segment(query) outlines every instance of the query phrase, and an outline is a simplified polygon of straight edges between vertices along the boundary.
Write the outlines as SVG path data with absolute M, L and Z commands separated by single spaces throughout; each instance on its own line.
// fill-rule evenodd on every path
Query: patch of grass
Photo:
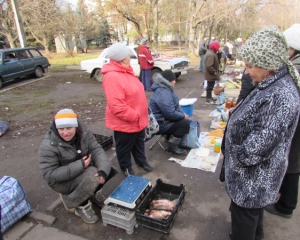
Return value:
M 49 93 L 50 91 L 51 93 L 51 89 L 47 89 L 49 88 L 45 89 L 36 89 L 31 91 L 30 94 L 31 95 L 34 97 L 37 97 L 45 95 Z
M 58 66 L 74 65 L 79 65 L 82 60 L 90 59 L 99 57 L 99 53 L 95 53 L 79 54 L 75 54 L 74 57 L 69 57 L 65 55 L 67 54 L 61 54 L 57 53 L 55 54 L 51 54 L 47 56 L 48 59 L 51 65 L 55 66 L 55 68 L 58 68 Z
M 23 104 L 19 102 L 14 104 L 8 104 L 7 106 L 8 110 L 3 114 L 12 118 L 18 115 L 21 115 L 25 113 L 32 112 L 40 110 L 49 109 L 55 102 L 55 100 L 53 99 L 48 99 L 44 101 L 33 101 L 29 103 Z

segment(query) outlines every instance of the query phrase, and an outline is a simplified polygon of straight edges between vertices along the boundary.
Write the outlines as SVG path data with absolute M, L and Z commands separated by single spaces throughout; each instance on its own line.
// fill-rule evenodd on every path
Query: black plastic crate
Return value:
M 158 178 L 156 186 L 153 187 L 147 195 L 138 206 L 136 210 L 136 214 L 137 224 L 143 226 L 165 233 L 169 233 L 174 221 L 177 214 L 183 202 L 185 194 L 185 187 L 182 183 L 180 186 L 176 186 L 165 183 L 163 183 L 161 179 Z M 149 208 L 150 204 L 153 200 L 157 200 L 160 199 L 166 199 L 172 201 L 178 199 L 174 209 L 171 216 L 166 219 L 160 220 L 155 219 L 144 215 L 145 211 Z
M 111 136 L 105 136 L 97 134 L 94 134 L 94 136 L 97 141 L 102 147 L 105 151 L 106 150 L 112 147 L 113 143 L 113 137 Z

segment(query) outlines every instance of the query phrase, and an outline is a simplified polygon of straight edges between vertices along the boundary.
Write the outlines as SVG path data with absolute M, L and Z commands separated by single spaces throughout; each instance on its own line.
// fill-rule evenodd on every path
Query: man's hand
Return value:
M 189 119 L 189 117 L 186 113 L 185 115 L 185 119 Z
M 105 179 L 101 176 L 100 175 L 99 182 L 100 184 L 104 184 L 105 183 Z M 98 177 L 99 177 L 99 174 L 97 173 L 93 176 Z
M 89 166 L 91 159 L 91 154 L 87 155 L 89 156 L 85 156 L 82 158 L 84 161 L 84 168 L 87 168 Z

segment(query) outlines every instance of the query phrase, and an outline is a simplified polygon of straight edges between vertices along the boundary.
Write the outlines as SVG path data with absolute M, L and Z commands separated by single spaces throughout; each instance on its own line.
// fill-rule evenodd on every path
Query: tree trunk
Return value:
M 11 48 L 16 48 L 16 46 L 15 42 L 16 38 L 15 38 L 9 34 L 6 35 L 6 36 Z

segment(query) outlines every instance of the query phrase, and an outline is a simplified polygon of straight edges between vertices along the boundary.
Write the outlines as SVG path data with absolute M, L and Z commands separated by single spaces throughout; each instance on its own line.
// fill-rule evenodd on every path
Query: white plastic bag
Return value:
M 207 87 L 207 80 L 204 80 L 203 84 L 203 88 L 206 89 Z

